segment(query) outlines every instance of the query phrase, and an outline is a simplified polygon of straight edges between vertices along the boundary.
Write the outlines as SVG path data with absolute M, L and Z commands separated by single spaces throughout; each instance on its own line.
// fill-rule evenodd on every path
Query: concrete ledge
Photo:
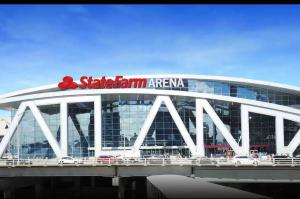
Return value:
M 191 166 L 129 166 L 127 167 L 118 167 L 118 175 L 122 177 L 141 176 L 164 175 L 165 174 L 174 174 L 186 176 L 190 176 L 191 174 Z
M 122 177 L 148 176 L 157 175 L 174 175 L 191 176 L 205 178 L 231 180 L 250 180 L 259 181 L 257 180 L 276 181 L 278 182 L 283 181 L 300 181 L 300 167 L 230 167 L 226 166 L 226 167 L 181 166 L 163 166 L 159 165 L 157 166 L 93 166 L 95 167 L 87 166 L 45 167 L 18 167 L 6 168 L 4 167 L 0 168 L 0 177 L 36 177 L 59 176 L 94 176 L 113 177 L 117 176 Z
M 115 176 L 115 168 L 113 167 L 27 167 L 19 168 L 21 167 L 16 167 L 14 168 L 0 168 L 0 177 L 32 177 L 63 176 L 96 176 L 111 177 Z

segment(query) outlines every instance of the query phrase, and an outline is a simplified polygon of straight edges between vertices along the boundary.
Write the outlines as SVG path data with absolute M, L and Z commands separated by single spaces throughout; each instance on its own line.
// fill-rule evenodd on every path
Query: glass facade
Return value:
M 162 104 L 152 124 L 142 145 L 143 146 L 154 146 L 186 146 L 186 144 L 183 139 L 180 133 L 169 112 L 164 104 Z M 188 118 L 189 117 L 184 115 L 183 111 L 182 110 L 180 115 L 186 119 L 183 121 L 187 129 L 189 128 Z
M 107 94 L 102 96 L 102 103 L 101 110 L 94 110 L 94 102 L 68 103 L 68 155 L 75 157 L 94 157 L 94 115 L 96 111 L 101 113 L 102 144 L 102 150 L 131 150 L 157 96 L 148 94 Z M 184 88 L 168 88 L 168 89 L 221 95 L 248 99 L 278 104 L 295 108 L 300 108 L 300 95 L 272 89 L 226 82 L 199 80 L 183 80 Z M 189 156 L 190 152 L 166 105 L 162 103 L 141 146 L 142 154 L 179 154 L 183 156 Z M 21 158 L 56 158 L 53 151 L 30 110 L 27 109 L 21 120 L 7 149 L 8 152 Z M 275 117 L 253 113 L 249 113 L 250 149 L 271 154 L 276 153 L 275 126 Z M 241 105 L 237 103 L 208 99 L 209 103 L 238 144 L 242 145 L 241 132 Z M 204 140 L 206 156 L 213 156 L 223 154 L 228 151 L 232 150 L 228 143 L 208 114 L 204 110 Z M 178 113 L 193 141 L 196 145 L 196 119 L 195 98 L 174 96 L 170 97 Z M 38 108 L 56 140 L 60 144 L 60 106 L 56 105 L 38 106 Z M 284 120 L 284 144 L 288 145 L 300 128 L 300 123 Z M 12 117 L 16 114 L 16 109 L 11 108 Z M 300 146 L 295 153 L 300 153 Z
M 277 89 L 277 90 L 272 88 L 255 86 L 237 83 L 221 81 L 197 80 L 183 80 L 184 87 L 180 88 L 160 88 L 158 89 L 176 90 L 205 93 L 228 96 L 242 98 L 253 100 L 260 101 L 277 104 L 281 105 L 288 106 L 295 108 L 300 109 L 300 95 L 292 93 L 282 91 Z
M 123 148 L 130 149 L 127 147 L 132 147 L 136 139 L 153 104 L 155 97 L 148 95 L 112 95 L 108 96 L 103 96 L 102 103 L 102 148 Z
M 230 102 L 226 102 L 215 100 L 209 100 L 210 105 L 212 106 L 214 110 L 225 126 L 231 134 L 237 143 L 240 145 L 242 144 L 241 135 L 241 129 L 240 108 L 240 104 Z M 231 148 L 226 140 L 220 131 L 214 123 L 208 114 L 204 110 L 204 125 L 203 123 L 204 131 L 204 140 L 206 151 L 206 155 L 208 156 L 224 154 L 226 151 L 231 150 Z
M 94 156 L 93 150 L 89 150 L 94 146 L 94 104 L 91 102 L 84 103 L 74 103 L 68 104 L 68 155 L 75 157 L 83 157 Z
M 147 117 L 156 97 L 153 95 L 103 95 L 101 111 L 102 117 L 102 146 L 103 150 L 118 150 L 122 149 L 126 150 L 131 149 Z M 162 153 L 177 154 L 179 153 L 184 156 L 190 156 L 189 150 L 166 105 L 162 103 L 158 111 L 142 145 L 143 154 Z M 94 106 L 93 102 L 84 102 L 80 103 L 68 103 L 68 155 L 75 157 L 89 157 L 94 156 Z M 14 154 L 20 154 L 20 157 L 44 157 L 53 158 L 55 155 L 32 114 L 30 110 L 27 109 L 20 123 L 10 144 L 9 151 Z M 257 149 L 264 152 L 275 153 L 275 121 L 274 117 L 251 113 L 249 118 L 251 149 Z M 208 101 L 237 143 L 242 144 L 241 133 L 240 104 L 215 100 Z M 206 156 L 210 156 L 218 154 L 222 154 L 226 151 L 231 149 L 226 140 L 214 123 L 208 114 L 204 110 L 204 140 L 206 152 Z M 170 97 L 178 113 L 193 141 L 196 145 L 196 134 L 195 99 L 186 97 Z M 39 108 L 56 141 L 60 142 L 60 110 L 59 105 L 39 106 Z M 299 124 L 288 121 L 285 121 L 285 139 L 288 144 L 299 128 Z
M 260 152 L 265 152 L 269 154 L 276 154 L 276 149 L 275 128 L 275 117 L 261 114 L 253 113 L 249 113 L 249 127 L 250 149 L 254 150 L 258 150 Z
M 300 109 L 300 94 L 296 91 L 294 92 L 279 88 L 275 88 L 268 86 L 262 86 L 253 84 L 245 83 L 238 83 L 229 81 L 213 80 L 209 80 L 201 79 L 203 80 L 191 79 L 183 79 L 184 86 L 179 88 L 175 87 L 168 87 L 164 88 L 158 87 L 154 88 L 149 86 L 149 82 L 147 85 L 147 89 L 172 90 L 187 91 L 191 92 L 204 93 L 235 97 L 253 100 L 265 102 L 272 103 L 280 105 L 289 106 L 295 108 Z M 59 89 L 54 91 L 60 91 Z M 155 78 L 152 79 L 155 81 Z
M 31 111 L 27 108 L 20 122 L 8 147 L 7 151 L 12 154 L 16 158 L 52 158 L 56 157 L 49 143 L 43 133 L 39 125 L 36 120 Z M 59 141 L 60 139 L 60 132 L 59 125 L 60 121 L 59 114 L 59 106 L 52 105 L 50 106 L 43 106 L 39 107 L 42 115 L 50 129 L 54 137 Z

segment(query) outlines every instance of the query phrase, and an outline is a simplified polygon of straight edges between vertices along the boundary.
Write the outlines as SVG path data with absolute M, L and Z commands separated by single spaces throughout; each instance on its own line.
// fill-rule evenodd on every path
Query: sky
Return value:
M 27 88 L 60 82 L 64 75 L 70 75 L 77 79 L 84 75 L 101 77 L 102 76 L 145 74 L 163 74 L 168 73 L 230 76 L 284 83 L 300 87 L 300 5 L 0 5 L 0 94 Z

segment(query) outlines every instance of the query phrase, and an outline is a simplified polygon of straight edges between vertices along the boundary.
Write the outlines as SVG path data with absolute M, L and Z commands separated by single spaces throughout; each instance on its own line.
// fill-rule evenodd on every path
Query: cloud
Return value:
M 4 82 L 13 78 L 18 79 L 10 84 L 15 89 L 57 82 L 62 76 L 67 74 L 79 77 L 81 75 L 153 74 L 158 73 L 184 73 L 239 76 L 257 79 L 279 80 L 292 84 L 300 84 L 299 78 L 280 78 L 287 74 L 282 66 L 289 66 L 289 71 L 300 72 L 296 67 L 299 63 L 298 59 L 300 39 L 300 31 L 299 26 L 291 26 L 287 25 L 258 27 L 247 29 L 236 28 L 228 21 L 213 20 L 214 25 L 199 23 L 200 14 L 195 15 L 196 20 L 188 21 L 182 13 L 176 19 L 170 18 L 171 13 L 163 9 L 152 11 L 130 6 L 102 6 L 95 8 L 79 5 L 69 5 L 53 9 L 55 15 L 49 13 L 41 14 L 15 15 L 11 18 L 0 18 L 0 38 L 6 38 L 0 41 L 0 67 L 2 71 L 1 77 Z M 7 91 L 6 85 L 0 85 L 0 93 Z M 270 69 L 274 74 L 269 74 Z

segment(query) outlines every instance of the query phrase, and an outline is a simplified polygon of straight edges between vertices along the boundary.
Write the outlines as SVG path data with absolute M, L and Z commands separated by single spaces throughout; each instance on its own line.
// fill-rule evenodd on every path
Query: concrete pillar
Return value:
M 204 139 L 203 124 L 203 107 L 200 100 L 198 98 L 196 101 L 196 152 L 197 156 L 204 157 L 205 155 Z
M 147 194 L 147 181 L 146 177 L 132 177 L 130 178 L 119 178 L 118 182 L 118 198 L 120 199 L 124 199 L 128 198 L 133 199 L 141 198 L 145 198 Z
M 101 101 L 101 96 L 97 96 L 95 101 L 94 104 L 94 139 L 95 157 L 97 157 L 101 154 L 102 146 L 102 139 L 101 120 L 102 116 Z
M 91 187 L 94 188 L 95 188 L 95 176 L 91 176 Z
M 51 193 L 55 193 L 55 177 L 51 177 L 50 180 L 50 187 Z
M 6 189 L 8 190 L 4 190 L 4 199 L 14 199 L 15 197 L 14 189 Z
M 131 197 L 129 198 L 136 199 L 136 181 L 134 178 L 131 182 L 131 191 L 130 189 L 131 195 L 130 193 Z
M 61 140 L 60 138 L 62 156 L 67 156 L 68 154 L 68 126 L 68 104 L 66 102 L 62 102 L 60 105 L 60 134 Z
M 35 199 L 41 199 L 42 197 L 42 187 L 41 183 L 37 183 L 34 185 Z
M 145 177 L 138 177 L 136 180 L 135 194 L 136 198 L 145 198 L 147 195 L 147 178 Z
M 124 178 L 119 178 L 118 194 L 118 199 L 125 199 L 125 195 L 126 183 L 126 179 Z
M 276 116 L 275 122 L 276 122 L 275 126 L 276 148 L 276 154 L 280 155 L 285 153 L 284 146 L 284 119 L 283 117 L 279 115 L 280 116 Z
M 80 177 L 74 177 L 73 180 L 73 194 L 74 198 L 79 198 L 80 196 Z
M 250 151 L 250 140 L 249 133 L 250 129 L 249 124 L 249 113 L 247 109 L 245 109 L 245 106 L 241 105 L 241 132 L 242 130 L 241 136 L 242 148 L 240 149 L 243 149 L 245 155 L 249 155 Z

